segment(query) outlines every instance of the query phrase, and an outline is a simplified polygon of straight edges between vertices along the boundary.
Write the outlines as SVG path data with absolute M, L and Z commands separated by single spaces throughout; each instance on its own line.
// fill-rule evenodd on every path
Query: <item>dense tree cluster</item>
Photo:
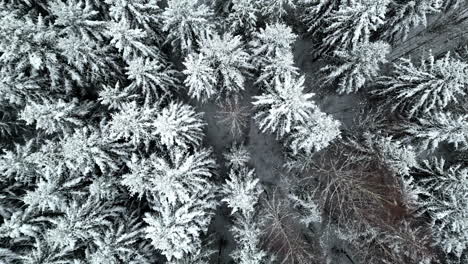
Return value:
M 429 51 L 399 58 L 391 53 L 423 30 L 443 15 L 457 20 L 454 10 L 467 10 L 468 4 L 461 0 L 42 0 L 0 0 L 0 264 L 146 264 L 163 263 L 186 264 L 230 263 L 243 264 L 308 264 L 343 263 L 345 257 L 352 263 L 419 264 L 459 264 L 468 262 L 468 50 L 465 46 L 439 54 Z M 326 98 L 345 99 L 351 117 L 328 107 Z M 446 25 L 429 28 L 434 32 Z M 305 54 L 297 52 L 306 44 Z

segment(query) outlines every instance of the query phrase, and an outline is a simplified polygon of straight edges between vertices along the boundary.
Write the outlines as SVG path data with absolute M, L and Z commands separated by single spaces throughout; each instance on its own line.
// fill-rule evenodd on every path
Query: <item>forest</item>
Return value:
M 468 264 L 468 0 L 0 0 L 0 264 Z

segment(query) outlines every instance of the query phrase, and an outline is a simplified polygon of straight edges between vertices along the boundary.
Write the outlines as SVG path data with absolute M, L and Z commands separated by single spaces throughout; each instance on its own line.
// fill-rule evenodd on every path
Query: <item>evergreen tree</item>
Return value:
M 422 150 L 428 149 L 433 151 L 443 142 L 453 144 L 458 149 L 466 149 L 468 145 L 468 115 L 453 115 L 449 113 L 436 113 L 434 115 L 418 119 L 418 123 L 414 124 L 409 124 L 406 129 L 406 132 L 410 133 L 411 136 L 419 140 L 419 145 Z
M 157 135 L 160 139 L 161 143 L 169 148 L 176 146 L 180 146 L 186 148 L 191 145 L 194 146 L 199 146 L 203 137 L 203 129 L 205 125 L 204 121 L 202 119 L 202 114 L 195 111 L 193 107 L 180 103 L 171 103 L 161 110 L 152 124 L 154 128 L 153 134 Z
M 283 136 L 292 131 L 292 130 L 297 124 L 304 123 L 310 118 L 312 112 L 316 110 L 317 106 L 310 100 L 314 95 L 313 93 L 303 93 L 304 87 L 304 76 L 296 79 L 289 74 L 286 75 L 284 80 L 280 80 L 277 76 L 275 80 L 274 86 L 268 85 L 267 88 L 267 92 L 259 96 L 255 96 L 253 104 L 257 108 L 257 113 L 254 117 L 258 124 L 262 132 L 277 132 L 278 136 Z
M 151 240 L 151 244 L 157 249 L 166 257 L 168 261 L 182 259 L 188 255 L 197 253 L 200 249 L 201 245 L 201 235 L 206 232 L 211 219 L 211 215 L 216 205 L 213 195 L 213 188 L 203 188 L 197 193 L 187 197 L 186 203 L 177 205 L 172 205 L 169 203 L 162 203 L 157 208 L 153 208 L 158 212 L 155 214 L 146 214 L 144 220 L 148 225 L 145 229 L 146 237 Z
M 26 121 L 26 124 L 30 125 L 34 123 L 36 124 L 36 129 L 43 129 L 48 134 L 67 132 L 65 133 L 73 133 L 73 128 L 84 126 L 83 118 L 88 112 L 90 104 L 84 104 L 81 106 L 77 105 L 77 101 L 67 102 L 60 100 L 56 102 L 46 100 L 41 103 L 36 103 L 31 100 L 31 104 L 26 106 L 20 114 L 20 118 Z
M 347 3 L 343 1 L 338 10 L 333 12 L 327 19 L 328 26 L 324 30 L 325 37 L 322 46 L 319 50 L 326 51 L 332 48 L 335 49 L 353 49 L 360 44 L 368 42 L 370 38 L 371 33 L 374 32 L 384 24 L 385 15 L 389 1 L 389 0 L 358 0 Z
M 163 31 L 168 33 L 167 37 L 174 49 L 179 46 L 183 53 L 188 53 L 192 51 L 195 43 L 207 35 L 215 27 L 212 21 L 213 11 L 206 5 L 201 3 L 201 1 L 183 0 L 170 0 L 168 3 L 168 7 L 164 10 L 160 16 L 163 21 Z
M 226 22 L 229 27 L 230 31 L 235 32 L 251 32 L 255 30 L 256 24 L 259 19 L 258 17 L 260 13 L 260 6 L 258 2 L 254 0 L 232 0 L 232 6 L 227 18 Z
M 172 93 L 172 90 L 177 87 L 176 71 L 171 69 L 169 66 L 165 65 L 159 61 L 150 59 L 144 59 L 140 57 L 130 61 L 128 67 L 126 67 L 128 79 L 133 81 L 130 85 L 125 88 L 125 91 L 131 94 L 141 95 L 144 96 L 145 104 L 148 104 L 158 99 L 163 95 Z
M 326 82 L 331 82 L 338 81 L 338 93 L 349 93 L 356 92 L 364 86 L 366 82 L 370 81 L 374 78 L 378 76 L 379 69 L 381 64 L 386 62 L 385 56 L 389 53 L 390 47 L 386 42 L 378 42 L 358 44 L 354 50 L 339 51 L 335 51 L 334 54 L 339 61 L 339 65 L 325 66 L 322 70 L 329 73 L 326 78 Z
M 148 194 L 150 198 L 155 197 L 163 204 L 173 205 L 189 203 L 195 194 L 209 187 L 211 183 L 209 179 L 213 174 L 213 169 L 215 166 L 215 162 L 210 156 L 212 151 L 205 149 L 198 150 L 192 155 L 186 150 L 178 148 L 173 148 L 169 150 L 169 157 L 166 158 L 153 154 L 148 158 L 140 158 L 133 156 L 128 165 L 130 169 L 130 173 L 123 175 L 122 184 L 127 187 L 132 194 L 138 194 L 141 198 L 144 194 Z
M 195 55 L 189 55 L 184 63 L 187 68 L 184 72 L 187 76 L 185 83 L 189 89 L 189 93 L 192 97 L 199 98 L 204 102 L 217 92 L 226 95 L 232 95 L 244 89 L 244 84 L 247 74 L 247 70 L 251 69 L 250 61 L 250 56 L 244 51 L 242 42 L 240 36 L 234 36 L 229 33 L 226 33 L 221 36 L 216 34 L 203 39 L 200 43 L 200 53 Z
M 281 23 L 277 23 L 273 24 L 267 24 L 265 28 L 261 28 L 259 31 L 254 33 L 252 41 L 249 42 L 254 59 L 254 66 L 263 66 L 268 65 L 268 60 L 280 58 L 292 52 L 291 48 L 293 44 L 297 37 L 297 35 L 293 33 L 291 28 Z
M 262 191 L 258 185 L 259 179 L 254 179 L 255 175 L 254 169 L 249 171 L 245 168 L 242 168 L 238 170 L 231 169 L 229 174 L 229 178 L 226 182 L 222 187 L 221 192 L 225 197 L 221 200 L 227 203 L 232 210 L 231 214 L 234 214 L 239 211 L 243 215 L 249 215 L 254 213 L 254 206 L 257 202 L 259 196 Z
M 394 64 L 394 71 L 392 75 L 381 79 L 380 84 L 384 87 L 377 94 L 388 96 L 393 111 L 399 109 L 410 117 L 418 114 L 427 113 L 443 109 L 451 103 L 459 102 L 458 97 L 466 94 L 465 90 L 468 83 L 468 78 L 466 74 L 468 70 L 468 64 L 451 57 L 448 54 L 442 58 L 437 60 L 430 54 L 427 58 L 422 60 L 420 65 L 415 65 L 408 59 L 401 59 L 400 63 Z
M 301 123 L 295 126 L 289 137 L 288 145 L 292 150 L 295 155 L 300 152 L 303 151 L 310 154 L 312 152 L 321 150 L 328 146 L 333 140 L 340 137 L 341 132 L 339 128 L 341 124 L 339 121 L 335 120 L 330 116 L 318 110 L 315 110 L 304 123 Z
M 397 40 L 405 40 L 408 36 L 410 30 L 420 25 L 427 27 L 427 16 L 441 11 L 442 7 L 442 2 L 447 2 L 449 1 L 429 0 L 413 0 L 407 1 L 393 1 L 390 3 L 391 15 L 389 16 L 385 26 L 385 30 L 384 34 L 389 41 L 393 42 Z
M 429 212 L 432 219 L 431 225 L 434 242 L 443 248 L 446 253 L 451 253 L 456 255 L 459 259 L 468 246 L 467 210 L 468 206 L 468 170 L 460 165 L 447 166 L 444 159 L 435 159 L 424 162 L 421 170 L 426 173 L 427 177 L 420 183 L 425 191 L 424 194 L 428 196 L 428 200 L 422 203 L 426 211 Z

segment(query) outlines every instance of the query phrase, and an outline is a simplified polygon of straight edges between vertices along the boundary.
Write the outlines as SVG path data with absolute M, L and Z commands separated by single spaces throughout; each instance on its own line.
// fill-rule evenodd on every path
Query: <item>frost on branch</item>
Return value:
M 420 65 L 415 65 L 408 59 L 403 59 L 398 63 L 394 65 L 394 71 L 392 75 L 381 79 L 380 84 L 385 87 L 377 93 L 389 97 L 392 111 L 401 109 L 411 117 L 417 114 L 423 114 L 439 110 L 446 108 L 449 104 L 458 102 L 460 96 L 466 95 L 466 88 L 468 84 L 468 64 L 453 58 L 447 53 L 446 57 L 436 60 L 431 54 L 427 58 L 422 60 Z
M 275 80 L 274 85 L 268 85 L 266 92 L 259 96 L 254 96 L 253 104 L 257 110 L 257 114 L 254 117 L 258 124 L 262 132 L 276 132 L 281 137 L 291 132 L 295 125 L 302 123 L 306 123 L 306 120 L 310 118 L 312 112 L 316 110 L 317 106 L 310 100 L 314 95 L 313 93 L 303 93 L 305 77 L 295 78 L 289 74 L 285 76 L 284 82 L 277 77 Z
M 326 82 L 330 82 L 338 81 L 338 85 L 337 92 L 341 94 L 345 93 L 349 94 L 350 93 L 356 92 L 364 86 L 367 82 L 372 80 L 377 77 L 381 64 L 386 62 L 386 56 L 390 50 L 390 46 L 386 43 L 381 41 L 376 42 L 359 44 L 352 50 L 343 50 L 335 51 L 334 54 L 339 61 L 338 65 L 328 66 L 324 67 L 322 70 L 329 73 L 326 78 Z

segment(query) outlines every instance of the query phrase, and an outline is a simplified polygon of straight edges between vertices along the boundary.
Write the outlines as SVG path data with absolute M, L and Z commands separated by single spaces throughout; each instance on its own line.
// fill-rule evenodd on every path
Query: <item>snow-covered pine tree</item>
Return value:
M 182 103 L 172 102 L 161 110 L 152 124 L 153 130 L 152 134 L 160 138 L 160 142 L 168 148 L 179 146 L 187 149 L 190 146 L 194 146 L 198 147 L 201 143 L 204 134 L 203 129 L 206 125 L 202 118 L 203 114 L 201 113 L 197 113 L 193 107 Z
M 76 0 L 63 1 L 53 0 L 48 3 L 48 10 L 53 18 L 54 24 L 60 35 L 67 36 L 78 36 L 85 40 L 95 40 L 102 41 L 104 36 L 105 26 L 105 22 L 99 19 L 99 12 L 94 9 L 90 1 Z
M 335 139 L 340 137 L 341 133 L 340 128 L 341 123 L 333 118 L 333 117 L 324 113 L 317 109 L 309 115 L 307 119 L 295 126 L 290 135 L 287 136 L 288 139 L 286 145 L 292 150 L 294 155 L 296 155 L 300 152 L 304 152 L 308 154 L 324 149 Z
M 444 249 L 445 253 L 452 254 L 459 258 L 468 247 L 468 224 L 466 220 L 468 217 L 468 169 L 460 164 L 449 166 L 444 159 L 433 159 L 424 161 L 421 170 L 428 176 L 420 180 L 420 184 L 425 191 L 424 194 L 429 197 L 426 201 L 422 202 L 423 207 L 430 215 L 432 219 L 431 225 L 433 238 L 435 243 Z
M 369 41 L 372 32 L 377 31 L 384 23 L 385 16 L 389 0 L 353 0 L 348 2 L 346 1 L 342 2 L 338 10 L 333 12 L 326 20 L 328 26 L 324 30 L 325 37 L 319 51 L 325 52 L 331 49 L 353 49 L 361 43 L 365 43 Z
M 248 72 L 252 67 L 249 62 L 250 58 L 249 54 L 244 50 L 242 41 L 240 36 L 234 36 L 228 32 L 222 35 L 214 34 L 211 36 L 204 38 L 200 42 L 200 50 L 198 54 L 189 55 L 186 59 L 185 64 L 186 68 L 183 72 L 187 76 L 185 83 L 189 89 L 189 95 L 202 101 L 210 99 L 213 95 L 218 93 L 218 98 L 222 95 L 232 95 L 244 89 L 244 83 Z
M 280 58 L 288 54 L 292 53 L 292 46 L 297 37 L 297 35 L 293 33 L 291 28 L 286 25 L 282 23 L 276 23 L 274 24 L 267 24 L 265 28 L 261 28 L 258 32 L 253 33 L 253 37 L 249 44 L 252 53 L 254 57 L 254 65 L 257 67 L 262 67 L 269 64 L 268 60 Z
M 95 170 L 96 165 L 102 172 L 107 172 L 119 169 L 119 164 L 121 164 L 127 160 L 128 152 L 128 145 L 109 138 L 104 137 L 107 133 L 94 128 L 85 127 L 76 130 L 73 134 L 68 134 L 61 140 L 59 144 L 49 143 L 51 148 L 57 152 L 56 154 L 63 163 L 71 170 L 77 170 L 84 174 L 87 174 Z M 49 151 L 46 147 L 43 151 Z
M 88 113 L 91 104 L 85 102 L 81 105 L 79 105 L 77 100 L 68 103 L 60 99 L 56 101 L 45 100 L 40 103 L 36 103 L 32 101 L 27 105 L 25 107 L 20 114 L 20 119 L 25 120 L 27 125 L 35 124 L 37 129 L 42 129 L 46 134 L 61 133 L 73 133 L 74 128 L 80 127 L 84 125 L 83 117 Z
M 305 77 L 296 78 L 287 73 L 282 81 L 277 76 L 273 85 L 267 84 L 267 91 L 261 95 L 253 97 L 253 104 L 257 110 L 255 118 L 262 132 L 276 132 L 280 138 L 291 132 L 296 125 L 306 122 L 317 108 L 314 102 L 309 100 L 315 95 L 312 93 L 303 93 Z
M 256 24 L 258 20 L 258 17 L 261 12 L 259 2 L 254 0 L 232 0 L 232 6 L 227 18 L 226 22 L 231 32 L 237 32 L 247 34 L 255 30 Z
M 443 109 L 451 103 L 456 103 L 459 101 L 458 97 L 465 95 L 468 82 L 468 64 L 459 60 L 452 58 L 448 52 L 444 57 L 437 60 L 431 55 L 421 61 L 421 65 L 415 65 L 408 59 L 401 59 L 399 63 L 394 63 L 394 71 L 392 75 L 381 78 L 379 82 L 383 87 L 375 93 L 386 96 L 388 101 L 391 105 L 391 110 L 396 111 L 397 109 L 411 117 L 418 114 L 428 113 Z
M 404 1 L 390 1 L 388 18 L 384 27 L 383 26 L 384 31 L 383 35 L 388 41 L 393 42 L 406 39 L 411 29 L 421 25 L 425 27 L 427 26 L 427 16 L 441 11 L 442 7 L 442 3 L 448 1 L 432 0 L 408 0 Z
M 205 37 L 214 29 L 213 12 L 210 7 L 197 0 L 169 0 L 168 5 L 161 14 L 160 17 L 163 22 L 163 31 L 168 32 L 167 41 L 170 41 L 174 49 L 179 47 L 183 54 L 191 52 L 196 44 L 196 42 Z
M 152 46 L 145 43 L 145 42 L 148 37 L 148 33 L 140 28 L 132 28 L 127 20 L 122 20 L 118 21 L 112 21 L 108 23 L 107 35 L 112 38 L 110 44 L 117 48 L 122 54 L 123 59 L 127 61 L 131 61 L 138 58 L 142 59 L 148 57 L 159 58 L 157 50 Z
M 156 109 L 145 107 L 140 107 L 135 102 L 122 104 L 122 110 L 116 113 L 112 114 L 112 118 L 109 122 L 107 131 L 110 138 L 117 140 L 124 139 L 131 143 L 134 147 L 138 147 L 143 142 L 147 147 L 150 142 L 156 138 L 152 133 L 154 128 L 152 124 L 153 121 L 156 117 Z
M 334 11 L 338 10 L 343 0 L 302 0 L 298 2 L 300 3 L 299 10 L 305 10 L 302 16 L 304 21 L 308 27 L 307 32 L 314 36 L 321 32 L 321 28 L 326 22 L 328 18 L 332 13 Z
M 128 67 L 126 67 L 126 73 L 129 80 L 132 80 L 131 84 L 124 89 L 128 94 L 141 95 L 147 105 L 166 95 L 171 94 L 178 87 L 176 75 L 177 75 L 177 71 L 173 70 L 170 66 L 156 59 L 152 59 L 139 57 L 128 62 Z
M 356 92 L 364 86 L 366 82 L 371 81 L 378 76 L 379 69 L 381 64 L 386 62 L 386 56 L 390 50 L 390 46 L 386 43 L 381 41 L 371 42 L 358 44 L 353 50 L 342 50 L 334 51 L 334 55 L 338 60 L 338 64 L 325 66 L 322 70 L 328 73 L 326 77 L 326 83 L 330 83 L 338 81 L 338 85 L 337 92 L 341 94 L 344 93 L 351 93 Z
M 248 150 L 245 145 L 241 144 L 237 144 L 233 143 L 228 152 L 223 154 L 223 156 L 226 161 L 226 165 L 230 168 L 237 170 L 242 168 L 246 168 L 247 164 L 250 160 L 251 156 Z
M 105 0 L 106 3 L 110 5 L 109 10 L 109 14 L 114 21 L 126 20 L 132 28 L 141 28 L 148 32 L 148 38 L 155 44 L 159 45 L 163 40 L 159 31 L 162 25 L 158 16 L 161 11 L 159 5 L 158 7 L 159 0 L 135 0 L 131 1 L 125 0 Z
M 270 20 L 274 20 L 275 21 L 280 19 L 286 15 L 288 10 L 296 8 L 296 0 L 264 0 L 262 3 L 262 7 L 261 9 L 263 16 L 270 18 Z
M 231 230 L 237 243 L 236 247 L 230 255 L 237 263 L 242 264 L 263 264 L 274 263 L 275 257 L 271 256 L 265 251 L 260 248 L 262 231 L 260 227 L 261 223 L 255 218 L 250 215 L 246 216 L 239 216 L 235 221 L 233 226 Z
M 106 105 L 110 110 L 122 110 L 124 106 L 131 102 L 134 99 L 138 97 L 138 95 L 131 95 L 126 91 L 120 87 L 120 83 L 118 81 L 114 86 L 104 85 L 100 91 L 98 100 L 102 105 Z
M 151 240 L 151 244 L 157 249 L 166 257 L 168 261 L 183 259 L 192 254 L 198 253 L 201 247 L 201 236 L 206 232 L 211 221 L 211 216 L 217 204 L 214 195 L 214 190 L 212 186 L 206 186 L 198 191 L 188 196 L 185 203 L 172 205 L 171 203 L 163 202 L 153 209 L 158 213 L 146 213 L 144 220 L 148 225 L 145 229 L 146 237 Z
M 140 198 L 145 194 L 150 197 L 156 197 L 158 201 L 163 204 L 173 205 L 189 203 L 190 199 L 194 199 L 195 194 L 211 186 L 209 179 L 213 174 L 213 169 L 216 163 L 210 156 L 212 151 L 205 149 L 196 150 L 191 155 L 188 150 L 179 148 L 169 148 L 168 158 L 155 154 L 151 154 L 149 158 L 138 158 L 135 154 L 127 165 L 130 169 L 130 173 L 123 175 L 122 184 L 128 188 L 131 194 L 137 194 Z
M 259 179 L 256 178 L 254 169 L 250 170 L 246 168 L 242 168 L 236 170 L 232 168 L 229 174 L 229 179 L 227 179 L 225 184 L 222 187 L 220 192 L 224 198 L 220 201 L 226 202 L 228 206 L 232 209 L 231 214 L 238 212 L 242 215 L 247 216 L 255 213 L 254 207 L 257 202 L 259 197 L 263 190 L 261 188 L 259 184 Z
M 133 213 L 125 211 L 116 219 L 102 232 L 93 237 L 93 242 L 85 251 L 87 261 L 91 264 L 112 264 L 116 263 L 143 264 L 150 264 L 155 262 L 154 253 L 149 243 L 141 239 L 144 235 L 142 227 L 142 223 L 138 216 Z
M 419 118 L 417 123 L 407 124 L 405 131 L 418 141 L 418 146 L 423 150 L 430 150 L 434 151 L 442 142 L 453 144 L 456 149 L 466 149 L 468 146 L 468 115 L 456 115 L 449 113 L 440 112 L 423 118 Z

